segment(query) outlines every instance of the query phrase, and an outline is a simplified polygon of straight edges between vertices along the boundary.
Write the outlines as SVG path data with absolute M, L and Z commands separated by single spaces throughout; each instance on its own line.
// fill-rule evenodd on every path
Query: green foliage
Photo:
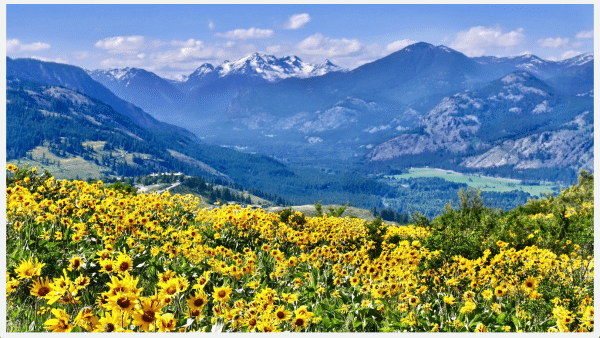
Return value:
M 293 211 L 291 207 L 289 207 L 279 212 L 280 220 L 285 223 L 296 226 L 303 226 L 307 221 L 305 217 L 302 213 L 296 212 Z
M 384 241 L 383 237 L 386 233 L 388 228 L 387 224 L 383 223 L 381 217 L 379 217 L 373 221 L 364 225 L 367 231 L 366 238 L 366 242 L 373 244 L 371 248 L 368 252 L 371 259 L 379 257 L 382 251 L 382 244 Z
M 499 253 L 498 240 L 507 243 L 518 251 L 532 245 L 548 249 L 558 254 L 572 252 L 576 242 L 580 246 L 584 257 L 593 254 L 593 175 L 586 171 L 582 171 L 579 176 L 579 183 L 561 192 L 559 196 L 546 195 L 544 199 L 528 201 L 525 205 L 506 212 L 485 207 L 479 191 L 463 190 L 459 191 L 459 201 L 460 209 L 454 209 L 451 202 L 447 204 L 443 213 L 435 218 L 431 223 L 432 233 L 425 241 L 424 245 L 432 250 L 442 249 L 446 257 L 460 256 L 470 259 L 480 258 L 487 249 L 493 254 Z M 417 219 L 413 219 L 413 223 L 423 226 L 427 226 L 424 216 L 417 214 Z M 442 266 L 443 259 L 434 259 L 428 262 L 429 268 Z
M 329 213 L 330 216 L 335 217 L 340 217 L 349 205 L 349 202 L 347 202 L 347 204 L 336 209 L 333 207 L 332 206 L 328 207 Z
M 314 206 L 317 213 L 316 215 L 317 217 L 321 217 L 323 216 L 322 205 L 322 201 L 318 201 Z
M 128 183 L 124 183 L 120 181 L 115 181 L 115 182 L 111 184 L 106 186 L 107 189 L 111 189 L 125 194 L 133 195 L 133 196 L 137 195 L 137 189 L 133 187 Z

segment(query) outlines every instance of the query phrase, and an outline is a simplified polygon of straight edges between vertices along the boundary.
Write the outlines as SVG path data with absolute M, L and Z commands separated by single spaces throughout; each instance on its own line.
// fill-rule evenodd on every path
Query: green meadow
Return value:
M 385 176 L 386 178 L 401 179 L 405 179 L 425 177 L 438 177 L 451 182 L 460 183 L 464 183 L 473 188 L 491 192 L 506 192 L 516 190 L 520 190 L 537 197 L 541 197 L 543 193 L 550 193 L 558 189 L 557 185 L 548 184 L 530 185 L 524 184 L 521 180 L 502 178 L 489 177 L 469 174 L 464 174 L 449 170 L 433 168 L 411 168 L 407 174 Z

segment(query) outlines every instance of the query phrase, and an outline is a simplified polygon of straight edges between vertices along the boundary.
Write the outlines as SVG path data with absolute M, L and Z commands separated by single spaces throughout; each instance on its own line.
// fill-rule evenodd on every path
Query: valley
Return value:
M 456 201 L 459 189 L 481 189 L 490 206 L 506 210 L 576 181 L 579 170 L 593 170 L 593 80 L 593 53 L 558 62 L 542 60 L 530 54 L 512 58 L 470 58 L 448 47 L 418 42 L 382 58 L 349 71 L 327 61 L 319 65 L 306 63 L 296 57 L 277 57 L 261 53 L 218 65 L 205 64 L 181 80 L 164 79 L 151 72 L 135 68 L 84 71 L 76 67 L 34 60 L 7 59 L 8 160 L 48 169 L 58 178 L 132 177 L 159 172 L 180 172 L 245 190 L 256 189 L 279 196 L 285 205 L 340 204 L 349 202 L 352 207 L 386 209 L 405 215 L 417 212 L 433 218 L 449 200 Z M 33 120 L 45 121 L 26 130 L 22 126 Z M 434 172 L 415 168 L 440 168 Z

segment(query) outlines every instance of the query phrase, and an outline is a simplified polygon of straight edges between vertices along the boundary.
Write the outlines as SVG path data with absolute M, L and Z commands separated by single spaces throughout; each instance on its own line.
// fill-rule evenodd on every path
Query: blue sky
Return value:
M 278 56 L 295 55 L 307 62 L 318 63 L 328 59 L 334 63 L 350 69 L 385 56 L 415 42 L 422 41 L 437 45 L 442 44 L 471 56 L 491 55 L 510 56 L 530 52 L 544 59 L 560 60 L 593 50 L 593 5 L 305 5 L 31 5 L 6 5 L 6 51 L 8 56 L 15 58 L 29 57 L 71 64 L 90 69 L 128 67 L 140 67 L 166 77 L 190 74 L 203 63 L 217 65 L 226 60 L 235 60 L 257 51 Z

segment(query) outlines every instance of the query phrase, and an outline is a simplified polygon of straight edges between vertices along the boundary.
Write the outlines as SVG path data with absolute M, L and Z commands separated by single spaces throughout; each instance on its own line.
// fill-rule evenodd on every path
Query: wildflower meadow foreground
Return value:
M 49 173 L 7 165 L 6 276 L 7 330 L 11 332 L 205 332 L 295 331 L 312 332 L 433 332 L 588 332 L 594 330 L 593 289 L 593 175 L 582 171 L 578 183 L 562 191 L 559 196 L 548 196 L 507 212 L 486 208 L 475 191 L 460 192 L 461 206 L 448 205 L 443 213 L 431 221 L 417 213 L 409 226 L 392 226 L 378 220 L 370 222 L 354 218 L 308 217 L 288 209 L 278 214 L 236 206 L 224 206 L 210 210 L 198 207 L 198 197 L 163 194 L 132 194 L 94 182 L 55 180 Z

